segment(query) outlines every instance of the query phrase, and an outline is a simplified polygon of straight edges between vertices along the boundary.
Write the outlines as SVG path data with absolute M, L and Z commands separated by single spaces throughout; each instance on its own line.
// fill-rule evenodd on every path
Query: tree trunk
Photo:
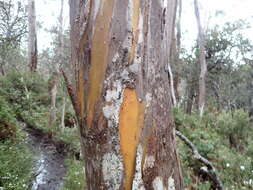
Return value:
M 59 75 L 58 77 L 59 73 L 55 72 L 53 72 L 48 82 L 48 86 L 49 94 L 51 101 L 50 112 L 49 123 L 49 127 L 52 127 L 54 124 L 56 120 L 56 104 L 57 88 L 58 81 Z
M 29 27 L 28 46 L 28 64 L 31 72 L 36 72 L 37 68 L 37 42 L 36 25 L 36 20 L 35 5 L 35 1 L 33 0 L 28 0 L 28 17 Z
M 176 8 L 176 0 L 157 1 L 149 0 L 144 1 L 136 0 L 113 0 L 107 1 L 103 0 L 70 1 L 70 14 L 72 51 L 72 61 L 76 69 L 76 94 L 70 92 L 77 115 L 80 129 L 82 150 L 85 158 L 87 189 L 109 189 L 113 190 L 122 189 L 128 190 L 133 189 L 171 189 L 182 190 L 183 188 L 179 162 L 176 150 L 174 125 L 171 111 L 171 95 L 168 86 L 169 81 L 166 69 L 168 62 L 174 24 L 174 16 Z
M 0 72 L 2 76 L 5 76 L 4 64 L 0 64 Z
M 56 120 L 56 102 L 57 94 L 58 80 L 60 72 L 60 69 L 59 69 L 62 64 L 63 60 L 63 6 L 64 0 L 61 0 L 61 6 L 59 18 L 59 25 L 58 34 L 59 44 L 57 53 L 57 57 L 58 61 L 54 66 L 54 70 L 50 79 L 49 80 L 49 92 L 51 100 L 50 116 L 49 121 L 49 127 L 52 127 L 54 124 Z
M 177 32 L 175 36 L 176 40 L 175 38 L 176 43 L 174 43 L 175 49 L 175 54 L 176 52 L 175 59 L 176 64 L 175 81 L 174 79 L 175 95 L 178 103 L 179 102 L 180 102 L 179 85 L 181 81 L 182 69 L 182 61 L 180 60 L 181 44 L 181 24 L 182 6 L 182 0 L 178 0 L 178 12 L 176 28 L 177 28 Z
M 186 106 L 186 112 L 187 114 L 191 114 L 192 112 L 193 105 L 194 101 L 194 94 L 195 90 L 194 89 L 194 85 L 190 84 L 190 87 L 188 87 L 187 101 Z
M 59 27 L 58 34 L 59 42 L 58 55 L 59 63 L 58 67 L 57 67 L 57 72 L 59 72 L 59 68 L 58 68 L 59 66 L 60 68 L 63 64 L 64 60 L 63 61 L 64 53 L 64 46 L 63 31 L 63 14 L 64 0 L 61 0 L 61 6 L 59 18 Z
M 61 120 L 61 126 L 63 130 L 65 127 L 65 116 L 66 102 L 66 98 L 64 94 L 63 101 L 62 109 Z
M 205 82 L 206 78 L 207 68 L 205 56 L 205 42 L 204 33 L 203 29 L 201 25 L 199 12 L 198 1 L 196 0 L 194 0 L 195 14 L 197 22 L 198 30 L 198 37 L 199 55 L 200 72 L 199 81 L 199 85 L 198 104 L 198 108 L 200 116 L 204 115 L 203 114 L 205 103 L 206 90 L 206 86 Z

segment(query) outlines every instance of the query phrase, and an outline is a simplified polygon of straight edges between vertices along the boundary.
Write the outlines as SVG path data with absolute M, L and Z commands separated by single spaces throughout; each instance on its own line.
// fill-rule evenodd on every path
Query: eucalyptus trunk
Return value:
M 113 190 L 122 189 L 128 190 L 133 189 L 167 189 L 183 190 L 179 161 L 176 148 L 174 124 L 171 109 L 171 98 L 167 68 L 170 55 L 170 51 L 176 8 L 176 0 L 155 1 L 151 0 L 94 0 L 80 1 L 70 0 L 71 47 L 72 61 L 75 71 L 75 88 L 68 85 L 69 93 L 76 112 L 80 128 L 82 151 L 84 153 L 87 189 L 91 190 L 98 189 L 109 189 Z
M 205 104 L 206 92 L 206 82 L 205 84 L 206 78 L 207 68 L 205 56 L 205 41 L 203 27 L 202 29 L 200 18 L 198 2 L 197 0 L 194 0 L 195 14 L 197 22 L 198 30 L 198 37 L 199 55 L 199 60 L 200 68 L 199 85 L 198 104 L 198 108 L 200 116 L 204 115 L 203 114 Z
M 28 26 L 29 31 L 28 40 L 28 62 L 29 68 L 31 72 L 36 72 L 37 68 L 37 41 L 36 24 L 36 20 L 35 5 L 35 1 L 33 0 L 28 0 L 28 20 L 29 28 Z

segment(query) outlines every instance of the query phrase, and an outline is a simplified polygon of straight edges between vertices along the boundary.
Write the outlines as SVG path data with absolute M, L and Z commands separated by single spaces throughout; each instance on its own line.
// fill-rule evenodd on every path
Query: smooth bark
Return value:
M 63 62 L 63 10 L 64 0 L 61 0 L 61 5 L 59 19 L 59 24 L 58 35 L 59 43 L 58 47 L 57 56 L 58 62 L 55 63 L 54 67 L 54 71 L 53 71 L 50 79 L 49 80 L 49 93 L 51 101 L 50 115 L 49 122 L 49 127 L 51 127 L 54 125 L 56 118 L 56 110 L 57 112 L 56 105 L 56 101 L 58 88 L 59 76 L 60 72 L 60 68 Z
M 183 64 L 180 58 L 181 44 L 181 24 L 182 6 L 182 0 L 178 0 L 178 8 L 177 12 L 178 12 L 176 20 L 177 20 L 176 25 L 176 33 L 174 34 L 175 38 L 173 43 L 174 53 L 174 61 L 176 65 L 175 66 L 176 69 L 175 70 L 174 84 L 175 94 L 177 102 L 180 102 L 180 98 L 181 94 L 179 92 L 179 86 L 181 81 L 182 69 L 182 64 Z
M 205 102 L 206 94 L 206 83 L 205 85 L 206 78 L 207 68 L 205 56 L 205 40 L 203 28 L 202 29 L 200 18 L 198 1 L 196 0 L 194 0 L 195 15 L 196 17 L 198 29 L 198 37 L 199 55 L 198 60 L 200 65 L 200 69 L 199 84 L 198 104 L 198 108 L 200 116 L 202 116 L 204 111 Z
M 36 24 L 36 20 L 35 5 L 35 1 L 33 0 L 28 0 L 28 20 L 29 28 L 28 26 L 29 31 L 28 42 L 28 62 L 29 68 L 31 72 L 36 72 L 37 68 L 37 39 Z

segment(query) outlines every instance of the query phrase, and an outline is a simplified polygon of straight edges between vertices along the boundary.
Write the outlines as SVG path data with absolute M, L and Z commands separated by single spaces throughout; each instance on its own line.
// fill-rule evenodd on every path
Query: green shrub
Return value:
M 246 112 L 242 110 L 236 110 L 232 113 L 226 113 L 224 112 L 219 115 L 218 120 L 218 131 L 226 139 L 230 146 L 235 148 L 238 150 L 242 151 L 245 149 L 245 145 L 247 145 L 249 140 L 249 135 L 251 131 L 252 134 L 252 130 L 250 126 L 250 119 L 247 112 Z
M 64 188 L 63 186 L 62 190 L 77 190 L 84 189 L 85 185 L 85 177 L 83 167 L 83 163 L 80 161 L 73 159 L 75 158 L 70 158 L 65 161 L 65 164 L 67 168 L 67 172 L 64 178 Z
M 253 142 L 252 131 L 252 125 L 249 118 L 248 113 L 242 110 L 236 110 L 231 113 L 224 113 L 226 112 L 218 113 L 206 112 L 201 119 L 197 114 L 188 115 L 179 109 L 174 110 L 174 115 L 176 126 L 181 132 L 193 142 L 198 149 L 200 154 L 212 162 L 220 176 L 225 189 L 236 189 L 234 190 L 246 189 L 250 190 L 253 189 L 253 144 L 249 142 Z M 178 149 L 182 164 L 185 186 L 188 188 L 194 188 L 206 190 L 210 189 L 210 182 L 208 182 L 199 175 L 199 169 L 204 166 L 193 158 L 192 154 L 188 147 L 179 139 L 177 139 Z M 231 140 L 234 140 L 234 144 L 231 144 Z
M 15 137 L 16 131 L 16 124 L 15 115 L 8 104 L 2 96 L 0 96 L 0 141 L 6 140 L 11 138 Z
M 6 142 L 0 142 L 0 187 L 3 187 L 4 190 L 20 190 L 29 189 L 28 187 L 30 183 L 31 176 L 32 162 L 32 156 L 24 141 L 19 141 L 14 143 L 9 141 L 4 141 Z

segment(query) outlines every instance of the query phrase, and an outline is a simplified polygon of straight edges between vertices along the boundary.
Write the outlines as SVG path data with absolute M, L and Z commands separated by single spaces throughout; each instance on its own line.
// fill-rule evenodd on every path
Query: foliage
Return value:
M 0 56 L 0 70 L 2 75 L 4 75 L 5 71 L 4 67 L 8 61 L 9 65 L 11 63 L 10 61 L 14 55 L 20 55 L 20 48 L 22 39 L 25 35 L 27 32 L 27 17 L 25 9 L 25 5 L 23 1 L 19 0 L 18 0 L 14 2 L 13 0 L 8 0 L 10 1 L 0 1 Z
M 21 190 L 28 189 L 28 188 L 32 174 L 31 172 L 32 166 L 32 156 L 27 146 L 24 141 L 19 140 L 14 143 L 10 141 L 8 141 L 0 142 L 0 187 L 3 187 L 3 189 L 8 190 Z
M 15 112 L 11 104 L 13 99 L 13 96 L 19 94 L 14 93 L 14 89 L 8 88 L 4 85 L 11 85 L 10 81 L 1 78 L 0 87 L 1 85 L 0 94 L 0 155 L 0 186 L 7 190 L 20 190 L 27 189 L 30 182 L 31 175 L 31 171 L 32 157 L 30 152 L 25 141 L 25 136 L 21 129 L 18 125 L 16 118 Z M 9 92 L 12 92 L 11 97 Z
M 243 151 L 245 144 L 246 146 L 249 142 L 249 134 L 252 133 L 251 122 L 250 124 L 250 119 L 247 113 L 242 110 L 235 110 L 232 114 L 223 112 L 219 115 L 218 120 L 219 130 L 218 130 L 222 136 L 223 136 L 227 139 L 229 139 L 229 144 L 233 147 L 237 149 L 239 151 Z
M 13 112 L 10 108 L 8 104 L 5 99 L 1 96 L 0 97 L 0 132 L 0 141 L 6 140 L 11 138 L 15 137 L 16 129 L 16 125 L 15 116 Z
M 63 190 L 77 190 L 84 189 L 85 185 L 85 177 L 83 167 L 83 161 L 81 161 L 73 159 L 67 159 L 65 163 L 65 164 L 67 167 L 67 172 L 64 178 L 65 181 L 64 186 L 62 189 Z
M 176 127 L 196 145 L 201 155 L 205 157 L 211 161 L 217 169 L 225 188 L 230 189 L 253 189 L 253 147 L 250 142 L 253 140 L 252 135 L 252 124 L 248 115 L 248 113 L 242 110 L 236 110 L 230 113 L 220 112 L 222 113 L 207 111 L 201 119 L 195 112 L 191 115 L 185 114 L 181 109 L 175 109 L 174 112 Z M 178 143 L 179 153 L 182 161 L 184 181 L 187 187 L 196 187 L 199 189 L 209 189 L 206 176 L 201 173 L 201 169 L 202 165 L 192 158 L 189 148 L 178 139 Z M 231 135 L 235 139 L 237 147 L 230 144 Z
M 58 140 L 62 140 L 71 146 L 75 151 L 79 151 L 80 145 L 77 128 L 60 128 L 60 119 L 61 113 L 57 111 L 57 120 L 55 125 L 48 129 L 48 122 L 50 106 L 50 100 L 48 94 L 48 89 L 47 82 L 39 75 L 37 73 L 26 75 L 14 72 L 0 78 L 0 122 L 2 117 L 5 122 L 13 123 L 15 127 L 15 139 L 23 139 L 22 135 L 16 132 L 21 131 L 20 127 L 16 127 L 16 122 L 15 118 L 23 120 L 30 125 L 41 129 L 45 132 L 51 134 L 52 138 L 56 138 Z M 4 148 L 0 150 L 0 158 L 3 153 L 7 157 L 1 157 L 7 160 L 0 160 L 0 163 L 5 163 L 4 167 L 9 167 L 15 174 L 15 170 L 10 166 L 10 162 L 7 162 L 8 159 L 16 163 L 14 165 L 18 171 L 16 173 L 21 171 L 25 172 L 23 176 L 19 176 L 20 181 L 14 182 L 9 180 L 4 183 L 12 184 L 14 189 L 26 189 L 24 184 L 28 184 L 29 177 L 31 177 L 30 173 L 31 166 L 30 155 L 24 143 L 19 144 L 17 140 L 15 140 L 16 144 L 4 144 Z M 72 172 L 79 172 L 81 164 L 80 162 L 69 159 L 67 163 L 68 168 L 67 169 L 66 180 L 68 180 L 68 188 L 72 186 L 78 189 L 79 184 L 72 185 L 70 180 L 77 180 L 78 176 Z M 6 176 L 9 171 L 5 168 L 0 169 Z M 71 115 L 71 109 L 66 110 L 70 113 L 67 115 Z M 61 103 L 61 97 L 56 100 Z M 9 148 L 14 151 L 8 152 Z M 21 160 L 16 162 L 15 158 Z M 0 124 L 0 131 L 1 133 L 2 128 Z M 13 156 L 15 152 L 18 156 Z M 17 184 L 21 185 L 17 188 L 16 183 Z M 83 178 L 79 179 L 80 183 Z M 7 158 L 12 156 L 14 158 Z

